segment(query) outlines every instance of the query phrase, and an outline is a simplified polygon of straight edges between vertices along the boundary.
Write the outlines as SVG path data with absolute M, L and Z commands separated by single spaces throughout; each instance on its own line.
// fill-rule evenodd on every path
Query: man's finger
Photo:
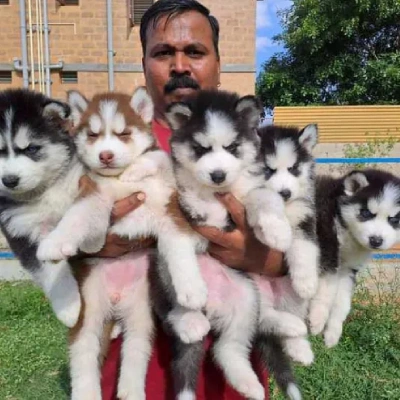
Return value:
M 224 239 L 225 232 L 215 227 L 207 226 L 192 226 L 193 229 L 202 236 L 208 240 L 213 243 L 216 243 L 222 246 L 226 241 L 225 237 Z
M 230 215 L 233 221 L 236 225 L 239 230 L 244 231 L 247 229 L 245 209 L 242 203 L 241 203 L 230 193 L 226 193 L 222 194 L 216 194 L 216 196 L 226 208 Z
M 121 200 L 117 201 L 114 205 L 111 216 L 111 224 L 117 221 L 123 217 L 130 212 L 134 210 L 143 204 L 145 200 L 145 194 L 141 192 L 137 192 Z

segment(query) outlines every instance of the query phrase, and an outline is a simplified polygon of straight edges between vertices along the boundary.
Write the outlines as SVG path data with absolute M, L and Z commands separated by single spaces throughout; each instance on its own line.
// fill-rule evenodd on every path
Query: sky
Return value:
M 265 0 L 261 1 L 257 1 L 257 20 L 256 24 L 257 30 L 256 43 L 257 61 L 256 59 L 257 75 L 260 72 L 262 64 L 274 53 L 282 50 L 282 46 L 272 41 L 273 36 L 281 32 L 281 28 L 277 11 L 288 7 L 292 4 L 291 0 Z

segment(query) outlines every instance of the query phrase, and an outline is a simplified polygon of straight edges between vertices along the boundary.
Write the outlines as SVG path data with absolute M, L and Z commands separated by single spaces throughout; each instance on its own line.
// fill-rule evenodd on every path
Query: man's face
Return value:
M 150 23 L 147 33 L 147 42 L 146 53 L 143 59 L 143 64 L 147 88 L 155 104 L 157 114 L 163 113 L 167 105 L 173 102 L 180 101 L 186 96 L 199 89 L 216 88 L 219 82 L 220 64 L 213 44 L 211 27 L 206 17 L 196 11 L 189 11 L 171 18 L 166 25 L 167 16 L 161 18 L 154 29 Z

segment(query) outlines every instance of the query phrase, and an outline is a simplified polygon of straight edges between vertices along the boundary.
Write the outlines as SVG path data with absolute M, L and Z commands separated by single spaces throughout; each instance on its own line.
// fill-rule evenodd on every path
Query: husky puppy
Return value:
M 231 192 L 244 203 L 251 224 L 260 239 L 272 247 L 284 249 L 288 248 L 292 240 L 291 227 L 284 213 L 285 209 L 281 195 L 265 187 L 264 166 L 259 154 L 259 139 L 256 132 L 262 107 L 254 96 L 240 97 L 234 93 L 204 90 L 185 102 L 171 105 L 166 114 L 172 131 L 171 144 L 173 162 L 179 193 L 179 203 L 186 216 L 193 224 L 215 226 L 224 230 L 234 229 L 234 224 L 226 210 L 214 195 L 219 192 Z M 203 338 L 210 328 L 218 337 L 213 348 L 214 357 L 233 387 L 247 398 L 263 400 L 265 393 L 249 363 L 249 353 L 258 328 L 259 304 L 258 294 L 253 281 L 249 276 L 214 262 L 207 262 L 208 255 L 201 255 L 201 274 L 208 287 L 208 297 L 204 312 L 183 307 L 175 299 L 167 268 L 163 267 L 164 261 L 160 256 L 155 281 L 155 292 L 164 293 L 163 302 L 155 300 L 158 314 L 164 321 L 167 329 L 175 335 L 174 376 L 178 399 L 194 399 L 198 369 L 203 353 Z M 206 253 L 207 241 L 198 235 L 197 253 Z
M 363 268 L 373 251 L 389 249 L 400 241 L 400 179 L 387 172 L 373 169 L 358 171 L 353 171 L 338 180 L 328 176 L 319 176 L 317 182 L 317 230 L 319 243 L 321 251 L 321 276 L 318 291 L 311 303 L 309 316 L 311 332 L 316 335 L 324 330 L 324 340 L 327 347 L 334 347 L 341 338 L 343 324 L 351 308 L 351 302 L 356 274 Z
M 41 287 L 48 298 L 58 319 L 70 328 L 77 322 L 81 306 L 81 301 L 77 284 L 66 260 L 56 263 L 39 261 L 36 256 L 37 247 L 59 220 L 79 194 L 78 181 L 84 171 L 76 156 L 75 147 L 68 133 L 68 120 L 71 108 L 65 103 L 51 99 L 41 94 L 29 90 L 11 89 L 0 93 L 0 226 L 11 248 L 22 264 L 30 273 L 34 281 Z
M 195 235 L 178 210 L 175 193 L 175 182 L 171 163 L 167 154 L 157 148 L 149 125 L 153 117 L 153 105 L 151 99 L 144 88 L 139 88 L 131 96 L 115 93 L 99 94 L 89 101 L 77 91 L 70 92 L 69 97 L 75 128 L 74 138 L 80 160 L 86 166 L 88 175 L 94 183 L 91 193 L 75 202 L 56 227 L 41 244 L 38 250 L 38 258 L 45 260 L 57 260 L 72 256 L 80 249 L 87 250 L 87 242 L 93 247 L 102 247 L 107 232 L 102 221 L 108 222 L 114 202 L 136 191 L 145 192 L 147 200 L 144 204 L 113 225 L 109 231 L 120 236 L 126 236 L 132 239 L 153 236 L 158 239 L 158 251 L 166 262 L 179 301 L 187 307 L 200 307 L 207 296 L 207 289 L 201 278 L 194 249 Z M 85 306 L 78 325 L 74 329 L 70 346 L 72 389 L 72 399 L 86 398 L 101 399 L 98 358 L 104 322 L 116 319 L 124 334 L 121 371 L 117 397 L 129 400 L 145 399 L 145 380 L 152 341 L 153 323 L 148 282 L 149 253 L 127 254 L 112 261 L 93 258 L 86 261 L 88 269 L 82 277 L 77 273 Z
M 314 357 L 310 344 L 307 339 L 307 327 L 305 322 L 307 315 L 309 300 L 316 293 L 318 281 L 319 251 L 316 234 L 316 220 L 314 180 L 314 161 L 312 155 L 312 151 L 317 142 L 318 134 L 317 125 L 308 125 L 301 130 L 289 127 L 267 126 L 258 129 L 258 133 L 261 138 L 261 152 L 264 165 L 264 175 L 267 188 L 281 195 L 285 205 L 285 213 L 290 223 L 293 234 L 292 243 L 285 253 L 285 260 L 288 270 L 289 276 L 280 278 L 266 278 L 255 274 L 251 274 L 258 286 L 261 298 L 260 327 L 261 332 L 274 334 L 281 338 L 285 352 L 295 361 L 308 365 L 312 363 Z

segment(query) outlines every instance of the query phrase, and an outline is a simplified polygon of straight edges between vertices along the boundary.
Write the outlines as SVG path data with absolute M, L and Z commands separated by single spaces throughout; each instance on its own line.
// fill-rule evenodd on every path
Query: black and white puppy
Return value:
M 351 301 L 357 272 L 365 266 L 373 251 L 389 249 L 400 241 L 400 179 L 390 173 L 374 169 L 360 171 L 353 171 L 338 179 L 327 176 L 319 176 L 317 180 L 317 191 L 316 202 L 318 214 L 317 221 L 317 230 L 319 243 L 321 251 L 321 276 L 318 291 L 311 303 L 309 318 L 312 333 L 317 334 L 324 331 L 325 346 L 334 347 L 340 339 L 344 322 L 351 308 Z
M 56 263 L 39 261 L 36 256 L 37 246 L 54 227 L 79 193 L 78 181 L 84 171 L 76 156 L 75 147 L 67 130 L 70 108 L 67 104 L 28 90 L 13 89 L 0 92 L 0 222 L 1 228 L 12 250 L 16 255 L 25 269 L 29 271 L 35 281 L 43 290 L 50 301 L 54 311 L 59 320 L 69 327 L 75 325 L 79 315 L 81 303 L 78 287 L 67 261 Z

